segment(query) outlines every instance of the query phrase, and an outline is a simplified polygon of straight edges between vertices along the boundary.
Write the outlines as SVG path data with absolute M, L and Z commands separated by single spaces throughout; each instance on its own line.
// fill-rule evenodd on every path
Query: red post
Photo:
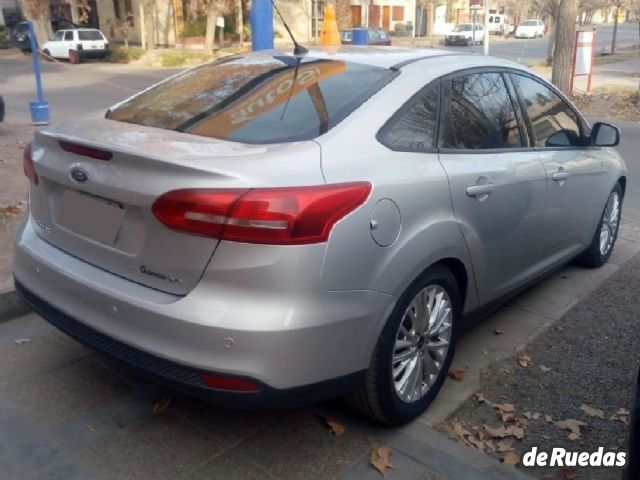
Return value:
M 569 92 L 571 96 L 573 95 L 574 83 L 576 72 L 577 50 L 578 41 L 579 37 L 579 32 L 576 30 L 575 35 L 574 44 L 572 58 L 572 66 L 570 86 Z
M 591 56 L 591 63 L 589 72 L 587 88 L 587 92 L 591 92 L 592 82 L 592 77 L 594 66 L 595 50 L 596 44 L 597 46 L 596 39 L 596 29 L 594 26 L 593 31 L 592 43 Z

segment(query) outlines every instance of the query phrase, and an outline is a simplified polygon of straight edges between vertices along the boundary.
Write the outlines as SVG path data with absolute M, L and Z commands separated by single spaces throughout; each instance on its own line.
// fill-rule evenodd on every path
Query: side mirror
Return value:
M 618 127 L 606 123 L 598 122 L 594 124 L 591 135 L 591 143 L 593 146 L 606 147 L 612 147 L 617 146 L 620 142 L 621 134 Z

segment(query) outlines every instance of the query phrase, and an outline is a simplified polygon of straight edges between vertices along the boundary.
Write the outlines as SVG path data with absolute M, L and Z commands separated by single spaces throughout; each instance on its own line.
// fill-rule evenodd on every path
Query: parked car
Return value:
M 366 28 L 368 35 L 368 45 L 387 46 L 391 46 L 391 40 L 389 34 L 385 30 L 378 28 Z M 352 43 L 353 29 L 345 29 L 340 31 L 341 44 L 348 45 Z
M 470 45 L 472 41 L 479 44 L 483 44 L 484 40 L 484 30 L 482 25 L 478 23 L 474 24 L 470 23 L 456 24 L 448 34 L 446 34 L 444 39 L 445 45 Z
M 526 20 L 518 25 L 515 31 L 515 38 L 535 38 L 539 37 L 542 38 L 545 34 L 546 30 L 546 26 L 542 20 Z
M 4 101 L 1 95 L 0 96 L 0 122 L 4 121 L 5 113 L 5 106 Z
M 71 30 L 61 30 L 55 33 L 50 40 L 42 46 L 42 52 L 47 56 L 60 59 L 67 59 L 72 63 L 77 63 L 87 58 L 104 58 L 108 53 L 109 42 L 103 34 L 98 29 L 73 29 Z
M 105 115 L 72 119 L 38 130 L 24 153 L 24 170 L 29 182 L 30 212 L 17 234 L 13 270 L 17 292 L 46 320 L 78 340 L 171 384 L 233 407 L 275 407 L 345 395 L 368 415 L 388 424 L 403 424 L 421 414 L 435 397 L 447 374 L 460 332 L 487 312 L 571 260 L 593 268 L 606 264 L 615 245 L 626 184 L 625 164 L 615 149 L 621 132 L 605 122 L 590 126 L 573 104 L 553 86 L 524 66 L 502 59 L 437 50 L 342 47 L 336 54 L 314 49 L 303 58 L 266 50 L 230 57 L 189 69 L 111 107 Z
M 16 47 L 24 53 L 30 53 L 31 51 L 30 38 L 28 26 L 28 22 L 25 21 L 17 23 L 12 32 L 12 38 Z M 53 33 L 64 28 L 76 28 L 77 26 L 71 21 L 61 18 L 52 18 L 51 23 Z
M 509 33 L 509 29 L 508 16 L 501 14 L 491 14 L 488 21 L 489 27 L 489 34 L 506 35 Z

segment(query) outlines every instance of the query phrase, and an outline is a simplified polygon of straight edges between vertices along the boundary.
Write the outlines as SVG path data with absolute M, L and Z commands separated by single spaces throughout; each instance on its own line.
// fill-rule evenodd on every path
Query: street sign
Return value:
M 592 74 L 594 62 L 594 56 L 596 41 L 596 29 L 589 31 L 577 31 L 575 37 L 572 66 L 572 73 L 570 91 L 573 95 L 574 78 L 578 76 L 587 76 L 587 92 L 591 91 Z

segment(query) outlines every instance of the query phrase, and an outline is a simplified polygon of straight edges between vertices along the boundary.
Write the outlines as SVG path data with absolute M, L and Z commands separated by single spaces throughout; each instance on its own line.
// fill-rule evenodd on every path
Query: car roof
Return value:
M 308 56 L 313 58 L 324 59 L 338 60 L 369 65 L 374 67 L 389 68 L 426 57 L 437 56 L 452 53 L 448 51 L 435 49 L 422 49 L 385 46 L 363 46 L 341 45 L 343 46 L 325 47 L 310 47 Z M 292 55 L 291 50 L 287 51 L 267 51 L 273 55 Z M 258 52 L 252 52 L 247 55 L 255 54 Z
M 411 48 L 384 46 L 363 46 L 344 45 L 328 47 L 310 47 L 308 57 L 316 59 L 338 60 L 368 65 L 375 67 L 399 69 L 407 65 L 416 64 L 446 57 L 447 63 L 451 65 L 453 71 L 459 68 L 468 68 L 468 66 L 475 66 L 480 67 L 485 66 L 506 67 L 527 70 L 523 65 L 504 59 L 490 56 L 476 55 L 448 50 Z M 248 57 L 256 55 L 287 56 L 293 57 L 292 51 L 273 50 L 250 52 L 242 56 Z

